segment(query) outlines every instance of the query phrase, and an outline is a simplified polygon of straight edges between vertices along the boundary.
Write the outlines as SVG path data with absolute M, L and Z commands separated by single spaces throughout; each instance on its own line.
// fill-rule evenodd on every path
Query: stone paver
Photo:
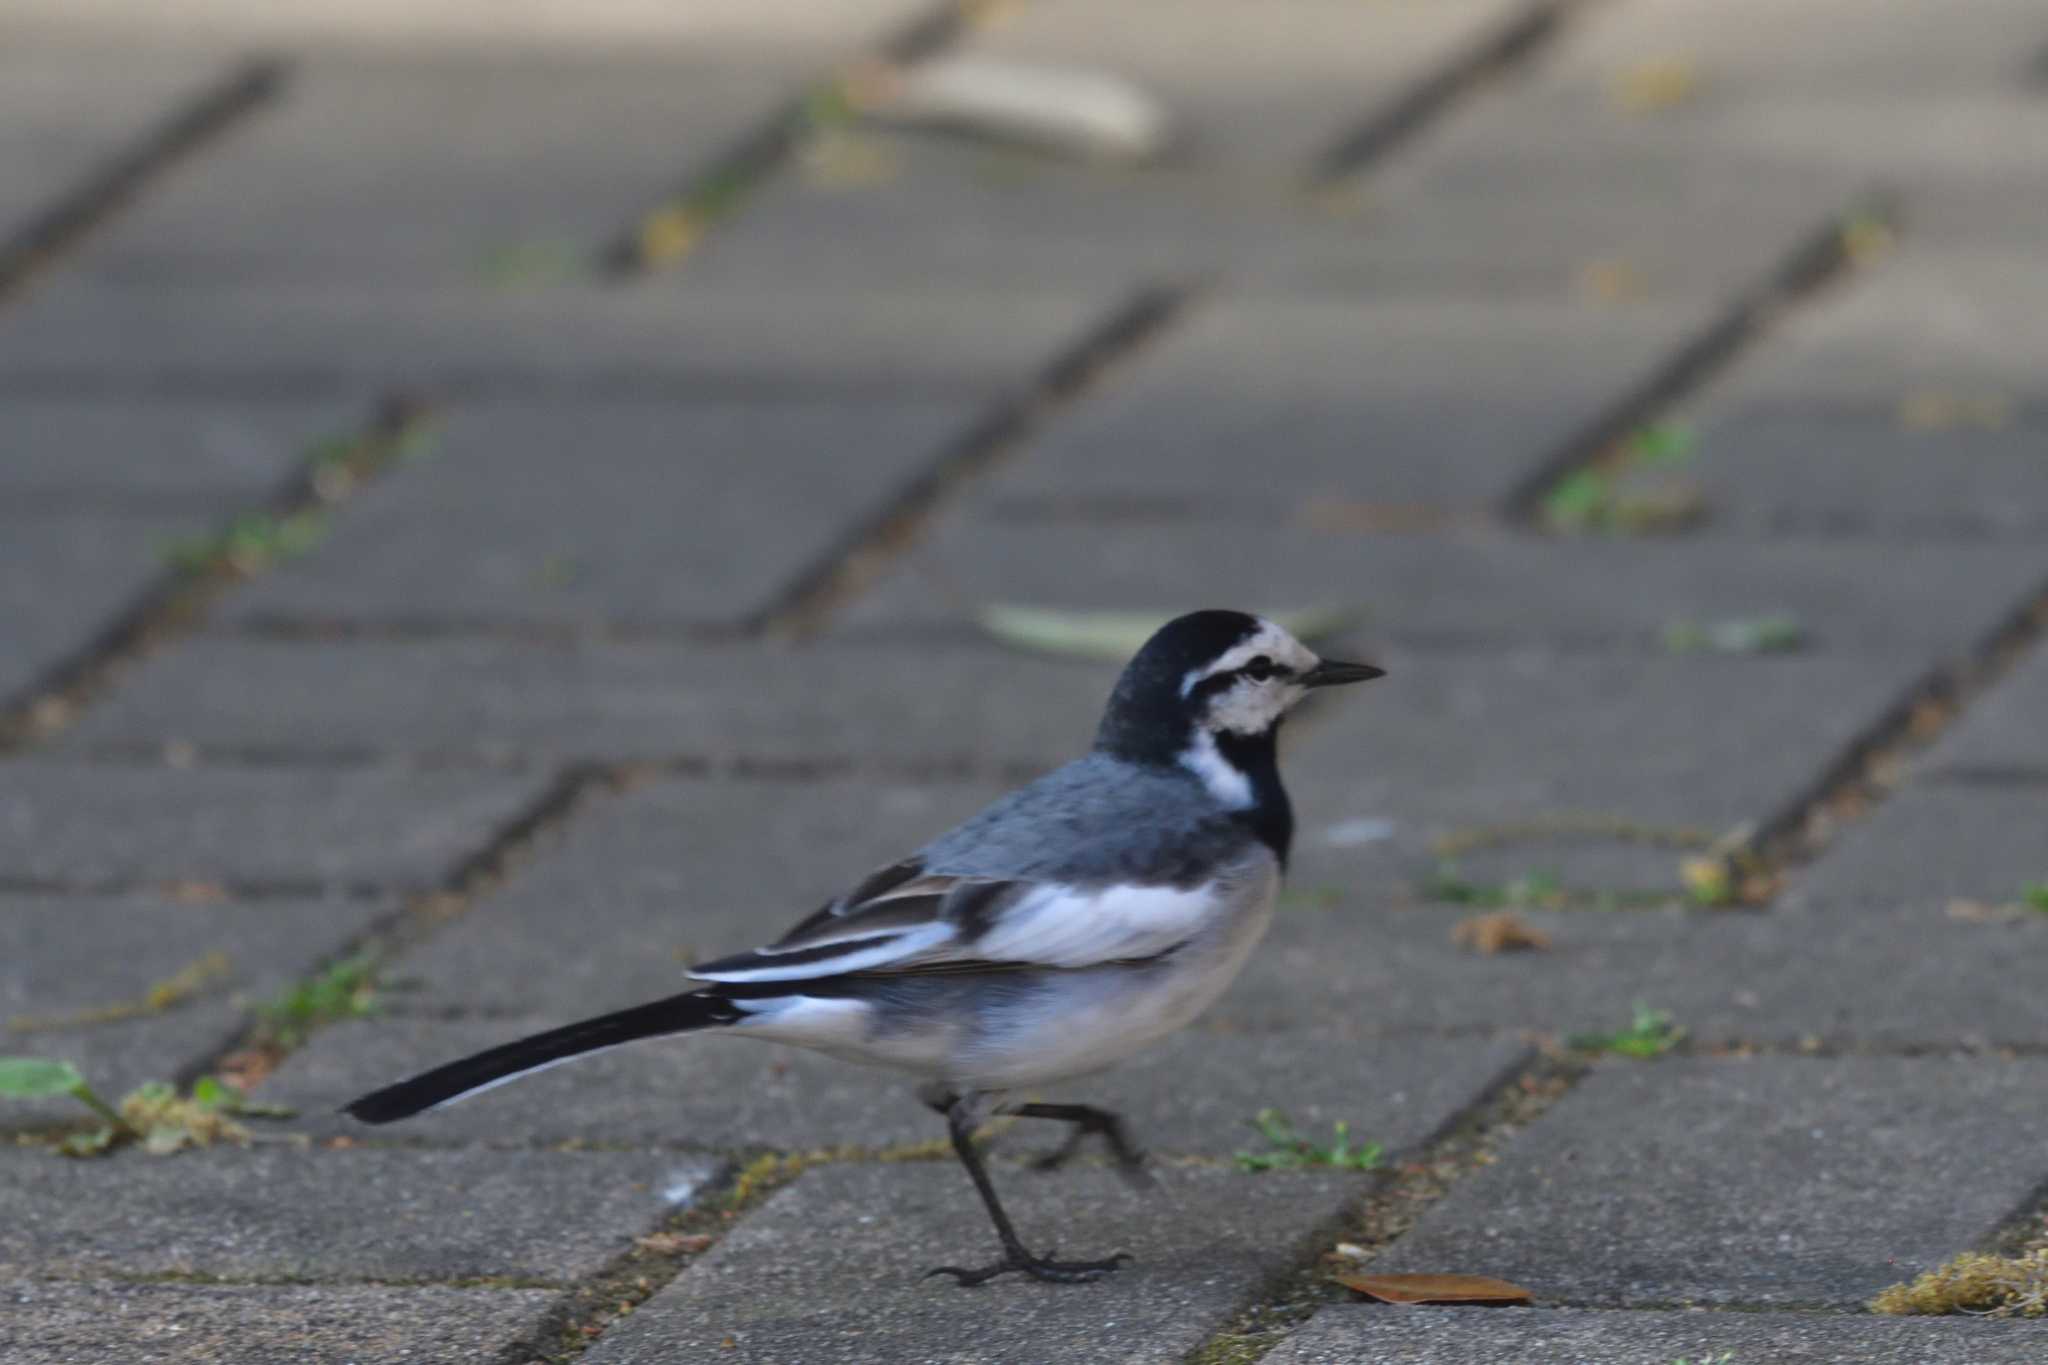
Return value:
M 783 400 L 557 408 L 527 404 L 470 404 L 449 413 L 432 456 L 373 487 L 335 518 L 333 536 L 313 555 L 286 565 L 236 596 L 224 615 L 233 620 L 263 618 L 460 624 L 729 623 L 761 608 L 831 548 L 848 516 L 879 508 L 975 416 L 972 403 L 796 402 Z
M 1079 522 L 1103 537 L 1141 532 L 1159 521 L 1296 526 L 1321 532 L 1426 512 L 1477 512 L 1502 495 L 1535 455 L 1565 442 L 1699 320 L 1689 310 L 1667 307 L 1604 312 L 1551 301 L 1225 296 L 1195 310 L 1123 381 L 1095 397 L 963 495 L 962 506 L 980 519 L 1037 525 Z M 1484 404 L 1467 401 L 1478 385 L 1488 394 Z
M 0 330 L 0 382 L 11 392 L 138 389 L 170 394 L 237 388 L 275 394 L 337 395 L 364 403 L 390 388 L 456 397 L 483 392 L 533 397 L 798 395 L 807 390 L 903 396 L 1001 393 L 1087 324 L 1104 300 L 1050 287 L 1021 298 L 964 285 L 922 293 L 882 290 L 853 281 L 840 292 L 730 288 L 624 292 L 609 288 L 489 291 L 469 285 L 370 294 L 338 283 L 287 289 L 256 283 L 199 291 L 122 289 L 98 281 L 68 280 L 64 288 L 38 291 L 10 306 L 11 326 Z M 989 308 L 1000 307 L 1006 327 L 986 327 Z
M 576 271 L 658 196 L 766 117 L 807 75 L 806 54 L 745 62 L 683 53 L 649 56 L 326 53 L 298 63 L 285 97 L 246 124 L 210 158 L 168 182 L 83 255 L 77 268 L 87 277 L 144 289 L 275 280 L 297 288 L 331 281 L 389 291 L 445 281 L 477 288 L 522 282 L 518 270 Z
M 843 1361 L 1037 1361 L 1051 1358 L 1174 1361 L 1183 1358 L 1272 1276 L 1291 1267 L 1308 1247 L 1304 1236 L 1339 1213 L 1365 1186 L 1357 1176 L 1188 1170 L 1165 1172 L 1166 1190 L 1150 1196 L 1130 1192 L 1105 1170 L 1032 1177 L 997 1172 L 1023 1238 L 1076 1257 L 1127 1249 L 1135 1258 L 1106 1281 L 1079 1292 L 1006 1278 L 971 1294 L 919 1274 L 939 1262 L 977 1264 L 994 1251 L 993 1237 L 963 1173 L 950 1165 L 900 1164 L 813 1170 L 743 1221 L 716 1248 L 603 1339 L 587 1357 L 593 1365 L 621 1365 L 711 1354 L 742 1361 L 777 1361 L 820 1354 Z
M 373 900 L 266 900 L 259 903 L 180 904 L 167 897 L 93 898 L 19 895 L 0 897 L 0 1043 L 7 1052 L 60 1057 L 76 1064 L 97 1089 L 117 1096 L 136 1083 L 174 1078 L 238 1034 L 244 1006 L 267 998 L 340 949 L 390 907 Z M 69 1098 L 28 1103 L 10 1102 L 4 1116 L 9 1123 L 84 1114 Z M 155 1009 L 142 1008 L 154 989 L 183 977 L 191 983 L 187 995 Z M 86 1016 L 125 1006 L 135 1007 L 137 1015 L 94 1019 Z
M 1447 1308 L 1413 1310 L 1363 1305 L 1327 1308 L 1263 1360 L 1268 1365 L 1344 1365 L 1368 1359 L 1378 1365 L 1487 1365 L 1507 1359 L 1522 1365 L 1643 1365 L 1647 1362 L 1768 1360 L 1777 1365 L 2023 1365 L 2039 1357 L 2041 1329 L 2033 1323 L 1833 1316 L 1807 1313 L 1726 1313 Z
M 1354 242 L 1302 193 L 1311 163 L 1334 141 L 1395 100 L 1514 8 L 1510 0 L 1465 0 L 1354 7 L 1332 0 L 1291 5 L 1284 16 L 1256 14 L 1229 0 L 1144 0 L 1109 13 L 1064 2 L 1031 6 L 975 32 L 959 49 L 969 59 L 1093 70 L 1129 82 L 1164 108 L 1178 136 L 1152 163 L 1130 166 L 1009 146 L 999 139 L 857 129 L 837 134 L 760 194 L 743 231 L 713 237 L 691 269 L 718 282 L 760 280 L 833 288 L 864 278 L 922 290 L 944 281 L 979 279 L 1027 294 L 1054 280 L 1123 289 L 1148 278 L 1231 266 L 1280 240 L 1323 258 L 1342 257 Z
M 964 516 L 933 537 L 881 592 L 849 614 L 849 624 L 929 625 L 960 620 L 964 604 L 1009 601 L 1082 609 L 1085 602 L 1166 613 L 1161 602 L 1237 603 L 1268 610 L 1324 605 L 1358 610 L 1360 640 L 1421 650 L 1494 646 L 1558 652 L 1604 646 L 1664 654 L 1667 627 L 1788 613 L 1799 619 L 1807 652 L 1841 654 L 1864 649 L 1925 664 L 1975 644 L 2038 582 L 2043 568 L 2032 547 L 1927 545 L 1866 547 L 1793 542 L 1747 548 L 1737 561 L 1716 540 L 1681 540 L 1650 555 L 1623 540 L 1539 542 L 1479 535 L 1455 539 L 1274 530 L 1254 524 L 1048 525 Z M 1901 688 L 1913 679 L 1911 671 L 1895 674 Z
M 0 195 L 0 232 L 17 230 L 59 196 L 71 193 L 108 161 L 148 134 L 167 109 L 193 98 L 228 74 L 233 64 L 221 51 L 192 43 L 148 49 L 80 36 L 66 39 L 17 31 L 0 60 Z
M 2002 776 L 2037 785 L 2048 772 L 2048 736 L 2044 736 L 2039 720 L 2048 706 L 2048 651 L 2037 647 L 1995 686 L 1979 697 L 1924 758 L 1925 766 L 1960 776 L 1975 773 L 1995 782 Z
M 1793 880 L 1788 896 L 1804 902 L 1904 906 L 1934 912 L 1957 897 L 1996 904 L 2017 901 L 2027 884 L 2048 881 L 2048 847 L 2044 847 L 2042 794 L 2036 789 L 1932 780 L 1911 783 L 1862 821 L 1843 830 L 1838 842 Z
M 210 519 L 169 511 L 124 514 L 95 510 L 58 510 L 23 518 L 0 513 L 0 628 L 7 645 L 0 653 L 0 701 L 19 702 L 47 683 L 56 669 L 91 649 L 97 628 L 128 608 L 165 573 L 165 549 L 177 541 L 210 530 Z
M 0 1284 L 0 1356 L 13 1365 L 73 1365 L 77 1361 L 123 1359 L 158 1365 L 265 1365 L 284 1358 L 313 1365 L 410 1365 L 427 1360 L 486 1359 L 518 1342 L 536 1340 L 557 1296 L 551 1291 L 423 1287 L 161 1284 L 101 1280 L 67 1281 L 24 1279 Z
M 81 398 L 9 398 L 10 458 L 0 468 L 0 490 L 11 516 L 27 521 L 52 509 L 159 510 L 200 512 L 212 517 L 262 503 L 320 442 L 359 429 L 368 412 L 339 402 L 257 404 L 225 401 L 154 402 L 138 397 Z
M 1473 911 L 1461 907 L 1403 906 L 1390 895 L 1348 887 L 1339 875 L 1310 882 L 1316 893 L 1343 892 L 1333 909 L 1305 908 L 1282 918 L 1232 994 L 1219 1004 L 1209 1026 L 1255 1034 L 1315 1026 L 1329 1037 L 1365 1040 L 1444 1031 L 1475 1033 L 1533 1031 L 1565 1038 L 1626 1028 L 1636 1004 L 1667 1011 L 1699 1042 L 1760 1042 L 1792 1047 L 1814 1038 L 1837 1047 L 1981 1047 L 2027 1043 L 2048 1029 L 2048 1007 L 2034 986 L 2035 967 L 2048 949 L 2048 923 L 1958 923 L 1937 902 L 1894 906 L 1862 903 L 1804 910 L 1718 911 L 1671 909 L 1515 911 L 1551 942 L 1548 951 L 1485 956 L 1453 943 L 1452 926 Z M 1319 981 L 1317 996 L 1304 996 L 1303 979 Z
M 126 1154 L 99 1162 L 68 1160 L 28 1147 L 0 1153 L 0 1178 L 12 1214 L 0 1236 L 0 1269 L 11 1275 L 171 1274 L 236 1279 L 449 1280 L 498 1275 L 561 1283 L 598 1272 L 712 1177 L 717 1166 L 705 1159 L 661 1152 L 310 1150 L 265 1145 L 244 1150 L 212 1149 L 162 1159 Z M 118 1173 L 122 1195 L 115 1208 L 99 1197 L 109 1173 Z
M 1086 661 L 1022 657 L 985 647 L 939 649 L 916 639 L 875 640 L 833 649 L 713 641 L 533 642 L 496 639 L 353 639 L 289 643 L 212 635 L 142 664 L 144 684 L 110 697 L 63 741 L 72 746 L 158 744 L 175 737 L 206 745 L 482 756 L 683 756 L 703 759 L 860 760 L 883 763 L 1027 762 L 1047 766 L 1081 752 L 1115 677 L 1114 666 Z M 902 687 L 903 668 L 914 657 L 922 682 L 916 690 Z
M 1854 1311 L 1871 1292 L 1984 1240 L 2039 1199 L 2043 917 L 2014 905 L 2039 866 L 2041 652 L 1978 698 L 1761 911 L 1684 908 L 1678 861 L 1705 839 L 1782 816 L 1931 669 L 1969 656 L 2040 584 L 2043 299 L 2035 258 L 2048 120 L 2027 65 L 2048 33 L 2036 0 L 1647 0 L 1575 7 L 1550 40 L 1423 117 L 1362 173 L 1309 190 L 1311 163 L 1521 10 L 1512 0 L 1300 0 L 1279 11 L 1222 0 L 974 7 L 960 54 L 1110 71 L 1163 100 L 1184 136 L 1142 168 L 1040 154 L 967 133 L 841 124 L 805 144 L 664 272 L 599 286 L 582 265 L 815 75 L 923 7 L 895 0 L 689 5 L 392 6 L 194 0 L 175 42 L 127 0 L 72 14 L 20 0 L 0 82 L 0 215 L 21 223 L 264 37 L 297 63 L 295 85 L 145 189 L 7 302 L 0 369 L 14 457 L 0 477 L 0 699 L 17 699 L 157 581 L 164 541 L 215 525 L 394 389 L 439 401 L 439 446 L 333 508 L 329 539 L 116 672 L 54 749 L 0 763 L 0 1050 L 73 1059 L 105 1090 L 190 1073 L 247 1029 L 247 1008 L 482 851 L 576 758 L 645 763 L 650 781 L 585 801 L 380 974 L 376 1014 L 321 1029 L 262 1086 L 303 1115 L 257 1148 L 76 1163 L 0 1147 L 0 1358 L 526 1360 L 558 1351 L 571 1301 L 671 1208 L 748 1151 L 835 1149 L 591 1342 L 590 1360 L 1180 1360 L 1344 1235 L 1375 1175 L 1235 1170 L 1261 1108 L 1412 1160 L 1558 1037 L 1620 1028 L 1638 1003 L 1687 1027 L 1680 1056 L 1605 1062 L 1390 1245 L 1381 1268 L 1497 1271 L 1532 1285 L 1545 1309 L 1483 1313 L 1326 1304 L 1272 1360 L 2014 1360 L 2037 1355 L 2028 1324 L 1885 1322 Z M 1096 1158 L 1055 1176 L 1023 1166 L 1058 1135 L 1025 1121 L 992 1135 L 996 1177 L 1034 1245 L 1139 1256 L 1103 1285 L 956 1290 L 917 1273 L 993 1250 L 966 1177 L 932 1153 L 941 1128 L 901 1079 L 798 1052 L 699 1038 L 618 1050 L 383 1131 L 335 1112 L 360 1091 L 524 1032 L 682 988 L 689 959 L 765 940 L 841 885 L 1085 744 L 1114 666 L 1008 652 L 972 624 L 983 602 L 1168 611 L 1206 601 L 1272 608 L 1346 602 L 1368 613 L 1332 648 L 1387 664 L 1388 680 L 1292 724 L 1286 763 L 1301 825 L 1289 896 L 1244 977 L 1199 1024 L 1128 1066 L 1047 1095 L 1124 1109 L 1168 1189 L 1139 1199 Z M 1691 452 L 1638 478 L 1695 480 L 1708 516 L 1683 536 L 1544 539 L 1497 516 L 1503 495 L 1639 386 L 1788 251 L 1879 182 L 1898 189 L 1902 232 L 1853 228 L 1858 269 L 1772 315 L 1738 358 L 1676 396 Z M 1147 284 L 1197 272 L 1212 286 L 941 500 L 902 558 L 802 642 L 729 633 Z M 1484 957 L 1451 941 L 1463 904 L 1545 881 L 1632 908 L 1523 910 L 1548 950 Z M 1802 650 L 1763 658 L 1672 653 L 1666 628 L 1775 612 L 1804 621 Z M 15 1020 L 131 1001 L 218 946 L 231 974 L 159 1015 L 37 1031 Z M 11 1130 L 67 1111 L 7 1105 Z
M 434 884 L 483 847 L 537 795 L 542 779 L 533 776 L 455 771 L 410 771 L 396 767 L 340 767 L 294 772 L 273 768 L 107 766 L 20 759 L 8 765 L 0 798 L 0 879 L 81 887 L 182 882 L 352 888 L 371 885 L 418 889 Z
M 620 1142 L 726 1148 L 767 1146 L 803 1150 L 929 1143 L 944 1138 L 943 1124 L 920 1104 L 910 1079 L 793 1049 L 715 1036 L 657 1041 L 592 1057 L 413 1120 L 400 1132 L 435 1141 Z M 1277 1108 L 1325 1142 L 1334 1122 L 1347 1122 L 1356 1143 L 1381 1142 L 1390 1152 L 1410 1148 L 1432 1136 L 1525 1057 L 1517 1041 L 1481 1039 L 1367 1039 L 1293 1020 L 1287 1028 L 1242 1035 L 1202 1028 L 1168 1041 L 1105 1076 L 1045 1090 L 1044 1099 L 1096 1102 L 1126 1114 L 1139 1141 L 1161 1153 L 1222 1157 L 1263 1147 L 1250 1122 L 1264 1108 Z M 576 1017 L 513 1015 L 451 1021 L 400 1015 L 336 1027 L 290 1059 L 263 1093 L 304 1110 L 306 1126 L 323 1135 L 363 1136 L 370 1130 L 332 1111 L 358 1094 L 419 1070 Z M 1005 1151 L 1027 1154 L 1057 1145 L 1058 1127 L 1024 1123 L 1003 1138 Z
M 1385 1271 L 1455 1270 L 1499 1275 L 1529 1287 L 1542 1300 L 1595 1305 L 1741 1304 L 1851 1307 L 1987 1238 L 2034 1193 L 2041 1171 L 2028 1134 L 2044 1077 L 2039 1062 L 1940 1058 L 1687 1059 L 1605 1065 L 1515 1142 L 1499 1162 L 1461 1183 L 1375 1265 Z

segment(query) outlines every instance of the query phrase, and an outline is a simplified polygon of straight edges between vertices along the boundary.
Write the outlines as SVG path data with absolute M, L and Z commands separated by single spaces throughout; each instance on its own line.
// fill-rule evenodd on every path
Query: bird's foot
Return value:
M 1050 1251 L 1045 1257 L 1035 1257 L 1018 1246 L 1000 1261 L 978 1268 L 943 1266 L 926 1272 L 925 1279 L 940 1275 L 952 1275 L 960 1286 L 976 1286 L 1007 1273 L 1023 1273 L 1040 1280 L 1058 1283 L 1086 1283 L 1099 1278 L 1117 1269 L 1121 1262 L 1132 1259 L 1128 1254 L 1119 1252 L 1101 1261 L 1059 1262 Z
M 1119 1147 L 1113 1144 L 1113 1154 L 1118 1175 L 1132 1189 L 1144 1192 L 1156 1190 L 1159 1184 L 1148 1167 L 1147 1159 L 1143 1153 L 1125 1144 Z M 1026 1164 L 1033 1171 L 1056 1171 L 1066 1166 L 1080 1151 L 1089 1131 L 1077 1128 L 1073 1134 L 1057 1148 L 1030 1158 Z

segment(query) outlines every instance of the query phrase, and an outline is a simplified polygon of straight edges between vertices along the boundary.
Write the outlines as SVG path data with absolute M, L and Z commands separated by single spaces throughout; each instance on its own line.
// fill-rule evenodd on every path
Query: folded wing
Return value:
M 1218 909 L 1209 889 L 1124 884 L 1084 887 L 1058 883 L 931 874 L 913 859 L 876 872 L 845 898 L 826 905 L 771 945 L 693 968 L 692 976 L 718 982 L 797 981 L 850 973 L 1025 965 L 1069 969 L 1158 956 L 1197 935 Z

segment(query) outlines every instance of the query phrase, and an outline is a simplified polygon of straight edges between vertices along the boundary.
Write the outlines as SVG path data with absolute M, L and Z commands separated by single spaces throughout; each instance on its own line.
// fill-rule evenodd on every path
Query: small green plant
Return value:
M 1668 623 L 1662 632 L 1665 650 L 1673 654 L 1708 653 L 1741 655 L 1789 652 L 1802 648 L 1806 640 L 1805 627 L 1796 615 L 1781 612 L 1752 617 L 1706 622 L 1679 620 Z
M 1433 873 L 1424 879 L 1419 889 L 1424 900 L 1485 910 L 1516 909 L 1585 909 L 1611 911 L 1647 908 L 1669 903 L 1676 893 L 1660 889 L 1573 888 L 1566 886 L 1553 871 L 1533 869 L 1504 882 L 1478 882 L 1462 876 L 1455 861 L 1441 861 Z
M 2021 898 L 2024 905 L 2033 910 L 2048 914 L 2048 881 L 2027 883 L 2022 889 Z
M 277 562 L 307 553 L 323 538 L 326 528 L 324 516 L 317 510 L 307 509 L 287 513 L 257 512 L 241 515 L 218 533 L 175 542 L 166 548 L 165 556 L 174 567 L 193 575 L 223 569 L 242 574 L 254 574 Z
M 1571 1047 L 1640 1058 L 1656 1057 L 1671 1050 L 1686 1036 L 1686 1029 L 1675 1023 L 1669 1011 L 1654 1009 L 1639 1002 L 1633 1007 L 1631 1023 L 1625 1028 L 1606 1034 L 1581 1034 L 1570 1039 Z
M 64 1135 L 56 1143 L 57 1150 L 70 1156 L 97 1156 L 129 1142 L 157 1155 L 221 1141 L 247 1142 L 249 1131 L 235 1120 L 240 1117 L 290 1117 L 291 1109 L 252 1101 L 242 1091 L 213 1077 L 202 1078 L 184 1098 L 165 1082 L 146 1083 L 125 1095 L 118 1106 L 109 1104 L 70 1063 L 47 1058 L 0 1058 L 0 1098 L 29 1099 L 67 1095 L 79 1101 L 102 1121 L 98 1126 Z
M 1680 482 L 1661 489 L 1627 491 L 1622 485 L 1632 471 L 1682 466 L 1690 460 L 1698 440 L 1690 424 L 1667 420 L 1647 424 L 1637 429 L 1594 464 L 1575 470 L 1560 480 L 1542 497 L 1542 519 L 1551 530 L 1566 533 L 1602 532 L 1632 534 L 1671 530 L 1695 521 L 1704 509 L 1700 493 L 1693 484 Z
M 373 961 L 368 954 L 357 954 L 333 963 L 313 976 L 281 992 L 258 1011 L 266 1041 L 280 1048 L 296 1048 L 313 1030 L 336 1020 L 363 1016 L 373 1012 L 376 1004 Z
M 1333 1125 L 1334 1141 L 1328 1146 L 1319 1146 L 1297 1133 L 1286 1116 L 1275 1108 L 1261 1109 L 1251 1122 L 1268 1143 L 1268 1150 L 1260 1152 L 1239 1152 L 1234 1156 L 1238 1167 L 1245 1171 L 1326 1167 L 1360 1170 L 1374 1169 L 1382 1163 L 1384 1152 L 1383 1144 L 1369 1143 L 1355 1148 L 1351 1145 L 1348 1123 L 1340 1120 Z

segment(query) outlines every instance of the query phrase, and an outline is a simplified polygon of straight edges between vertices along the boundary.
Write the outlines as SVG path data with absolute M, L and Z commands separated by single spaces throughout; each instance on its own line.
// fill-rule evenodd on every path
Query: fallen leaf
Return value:
M 1552 944 L 1548 936 L 1508 910 L 1469 916 L 1452 925 L 1451 937 L 1454 944 L 1487 955 L 1515 951 L 1548 949 Z
M 1483 1276 L 1455 1274 L 1360 1274 L 1334 1277 L 1336 1282 L 1381 1302 L 1397 1304 L 1462 1304 L 1527 1305 L 1533 1300 L 1530 1291 L 1507 1281 Z
M 1640 300 L 1647 292 L 1647 283 L 1640 269 L 1627 259 L 1616 257 L 1602 257 L 1587 262 L 1580 267 L 1576 276 L 1576 289 L 1582 295 L 1602 303 L 1617 304 Z
M 664 1255 L 698 1253 L 708 1248 L 715 1239 L 707 1234 L 656 1233 L 636 1238 L 636 1245 L 641 1249 L 652 1253 Z
M 1992 904 L 1976 900 L 1958 898 L 1949 901 L 1945 907 L 1949 919 L 1969 923 L 2010 923 L 2021 919 L 2027 912 L 2022 906 L 2015 904 Z
M 917 126 L 962 130 L 986 138 L 1025 144 L 1073 157 L 1139 161 L 1160 152 L 1170 138 L 1172 120 L 1163 106 L 1148 92 L 1119 75 L 1084 68 L 994 60 L 976 55 L 933 58 L 890 73 L 893 79 L 856 81 L 849 93 L 855 108 L 869 117 Z
M 1699 71 L 1691 61 L 1681 58 L 1661 58 L 1638 62 L 1622 70 L 1610 85 L 1610 99 L 1618 108 L 1631 113 L 1649 113 L 1681 105 L 1697 95 L 1700 83 Z

